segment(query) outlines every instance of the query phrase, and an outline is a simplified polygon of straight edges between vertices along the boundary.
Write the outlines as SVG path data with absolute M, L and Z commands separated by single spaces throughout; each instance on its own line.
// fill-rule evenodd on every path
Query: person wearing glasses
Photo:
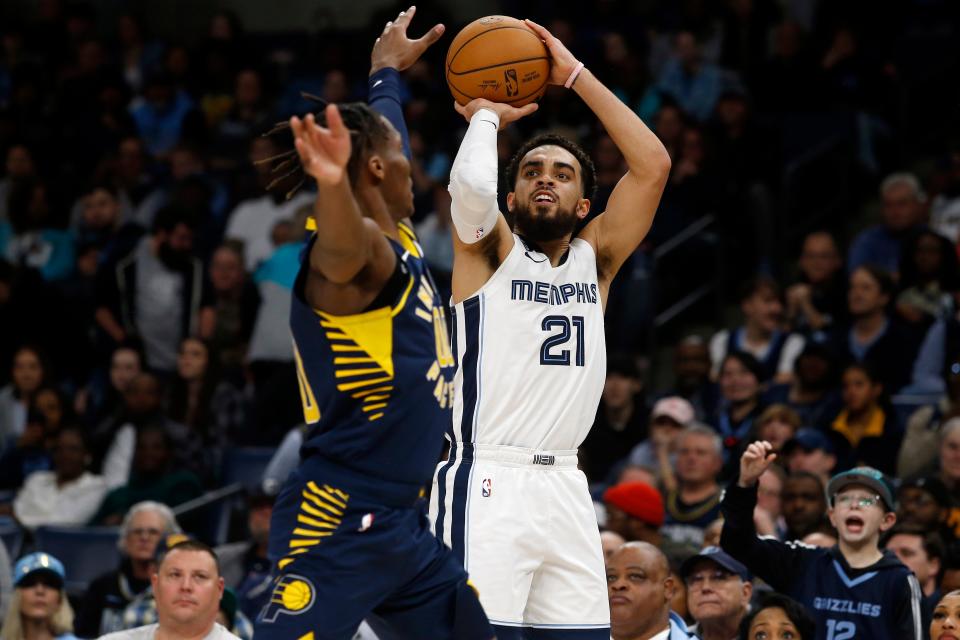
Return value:
M 753 590 L 752 575 L 746 566 L 717 546 L 703 548 L 699 554 L 691 557 L 682 564 L 680 573 L 686 587 L 689 613 L 696 622 L 696 634 L 702 640 L 733 640 L 738 638 L 742 621 L 748 613 Z
M 797 600 L 814 614 L 818 637 L 833 640 L 868 638 L 872 640 L 920 640 L 924 637 L 920 612 L 922 592 L 917 578 L 891 551 L 879 548 L 880 536 L 896 524 L 896 507 L 892 483 L 882 472 L 870 467 L 858 467 L 835 475 L 827 485 L 828 517 L 837 531 L 838 545 L 828 548 L 813 548 L 798 542 L 783 542 L 757 536 L 753 520 L 757 496 L 757 479 L 777 459 L 769 442 L 761 441 L 749 444 L 741 459 L 739 480 L 727 488 L 722 507 L 725 522 L 721 537 L 721 547 L 765 581 L 776 591 Z
M 74 632 L 81 638 L 94 638 L 123 628 L 122 614 L 128 604 L 150 587 L 150 580 L 154 567 L 157 545 L 165 536 L 181 531 L 170 508 L 163 504 L 150 501 L 136 503 L 125 515 L 118 544 L 123 558 L 119 567 L 104 574 L 92 581 L 79 606 Z

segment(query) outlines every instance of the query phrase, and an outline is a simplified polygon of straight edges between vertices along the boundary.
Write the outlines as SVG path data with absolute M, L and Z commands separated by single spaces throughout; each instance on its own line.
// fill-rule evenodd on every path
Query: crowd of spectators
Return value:
M 611 594 L 627 562 L 664 577 L 656 623 L 697 623 L 701 638 L 730 638 L 741 626 L 773 625 L 765 611 L 778 610 L 802 630 L 810 622 L 787 601 L 761 601 L 747 569 L 714 547 L 720 542 L 721 495 L 748 444 L 766 439 L 780 458 L 758 481 L 757 532 L 827 546 L 836 542 L 823 489 L 833 474 L 866 464 L 896 480 L 899 524 L 886 543 L 918 576 L 929 606 L 960 583 L 960 135 L 947 105 L 956 105 L 960 11 L 952 0 L 900 0 L 889 13 L 857 0 L 604 1 L 590 4 L 501 1 L 501 12 L 543 22 L 657 132 L 672 156 L 673 168 L 653 229 L 614 284 L 607 309 L 609 366 L 603 401 L 581 456 L 611 548 Z M 296 443 L 302 419 L 287 317 L 302 235 L 314 196 L 299 174 L 271 173 L 271 160 L 291 147 L 284 135 L 263 136 L 278 122 L 316 107 L 301 91 L 332 102 L 363 100 L 372 33 L 400 8 L 386 7 L 362 29 L 265 34 L 228 12 L 213 12 L 202 34 L 153 33 L 145 16 L 85 2 L 42 0 L 33 7 L 16 3 L 0 7 L 0 486 L 0 511 L 28 532 L 51 525 L 119 525 L 122 563 L 75 598 L 77 635 L 87 637 L 153 622 L 157 610 L 149 587 L 160 539 L 181 529 L 170 509 L 222 486 L 224 457 L 231 448 Z M 443 42 L 404 73 L 418 233 L 442 289 L 448 286 L 452 258 L 447 172 L 463 128 L 443 79 Z M 219 550 L 230 628 L 242 638 L 269 591 L 265 550 L 274 480 L 248 498 L 229 545 Z M 508 128 L 498 140 L 502 165 L 528 133 L 550 129 L 580 140 L 596 160 L 598 190 L 590 215 L 598 214 L 624 169 L 623 158 L 583 105 L 561 90 L 549 90 L 536 115 Z M 672 292 L 686 293 L 708 283 L 718 292 L 726 313 L 713 314 L 702 303 L 663 332 L 670 343 L 649 343 L 650 328 Z M 422 23 L 459 26 L 437 2 L 418 7 Z M 709 214 L 713 222 L 669 252 L 673 239 Z M 60 598 L 48 606 L 55 634 L 66 633 Z M 721 612 L 708 593 L 729 591 Z M 642 542 L 666 551 L 664 561 Z

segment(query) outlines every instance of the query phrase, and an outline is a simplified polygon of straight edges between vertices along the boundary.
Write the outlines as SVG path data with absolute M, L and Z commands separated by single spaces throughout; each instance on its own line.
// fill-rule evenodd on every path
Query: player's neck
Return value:
M 540 249 L 549 259 L 552 267 L 557 267 L 565 254 L 569 249 L 571 237 L 567 237 L 557 240 L 538 243 Z
M 879 533 L 860 543 L 853 544 L 840 538 L 838 542 L 839 549 L 847 563 L 851 568 L 858 569 L 868 567 L 876 563 L 882 558 L 882 554 L 879 549 Z
M 391 217 L 389 208 L 380 191 L 374 188 L 362 188 L 357 190 L 356 196 L 359 207 L 364 217 L 372 219 L 387 236 L 399 240 L 399 233 L 396 221 Z

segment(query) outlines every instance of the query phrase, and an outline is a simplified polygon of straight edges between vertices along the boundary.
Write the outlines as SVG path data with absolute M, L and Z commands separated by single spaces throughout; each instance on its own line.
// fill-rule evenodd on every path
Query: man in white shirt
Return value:
M 152 587 L 156 602 L 158 618 L 157 623 L 101 636 L 105 640 L 240 640 L 215 621 L 224 589 L 224 581 L 220 573 L 218 559 L 211 548 L 199 541 L 188 539 L 173 546 L 164 554 L 152 579 Z
M 606 563 L 608 594 L 610 604 L 612 640 L 685 640 L 691 638 L 682 619 L 670 611 L 670 603 L 676 589 L 683 586 L 676 584 L 671 574 L 667 558 L 657 547 L 645 542 L 632 542 L 623 545 L 610 556 Z

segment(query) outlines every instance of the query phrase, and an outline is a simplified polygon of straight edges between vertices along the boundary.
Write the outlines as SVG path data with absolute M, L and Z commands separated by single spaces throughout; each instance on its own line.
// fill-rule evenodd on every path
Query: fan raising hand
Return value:
M 766 441 L 758 441 L 750 444 L 746 449 L 741 458 L 740 465 L 740 475 L 738 484 L 742 487 L 749 487 L 754 485 L 762 474 L 771 466 L 777 456 L 773 451 L 772 445 Z
M 320 186 L 332 186 L 341 182 L 345 177 L 351 152 L 351 144 L 350 133 L 344 124 L 336 105 L 330 104 L 325 108 L 326 128 L 317 124 L 312 113 L 302 120 L 295 116 L 291 118 L 290 125 L 294 135 L 296 148 L 299 155 L 304 172 L 313 177 Z

